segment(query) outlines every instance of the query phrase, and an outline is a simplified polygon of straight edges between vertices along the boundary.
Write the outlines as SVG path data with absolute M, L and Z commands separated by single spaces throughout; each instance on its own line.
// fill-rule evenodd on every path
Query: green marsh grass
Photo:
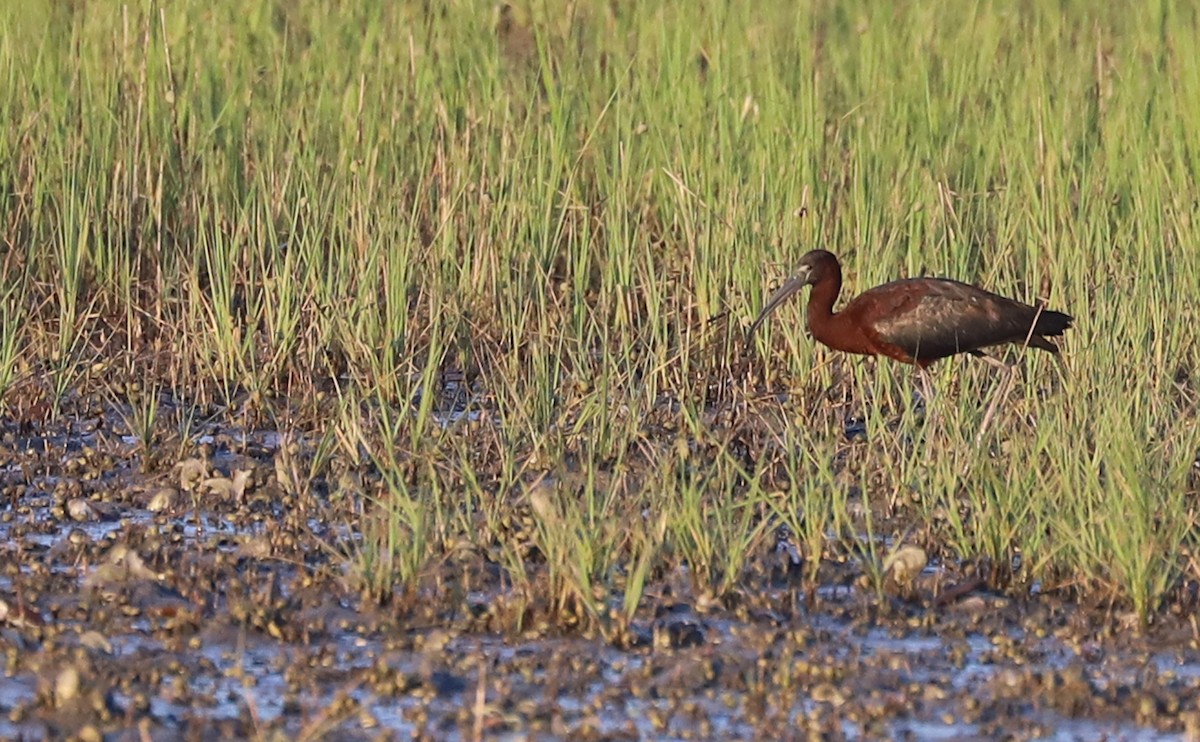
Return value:
M 788 523 L 810 558 L 855 538 L 871 553 L 910 527 L 937 539 L 943 563 L 1017 564 L 1011 590 L 1040 584 L 1125 606 L 1147 623 L 1195 572 L 1192 564 L 1198 365 L 1200 72 L 1189 56 L 1200 38 L 1196 9 L 1176 1 L 1102 8 L 1081 1 L 966 4 L 796 3 L 520 4 L 500 37 L 495 6 L 485 3 L 297 3 L 124 4 L 32 3 L 1 9 L 0 229 L 4 238 L 0 381 L 5 409 L 17 416 L 52 398 L 53 417 L 95 359 L 157 375 L 146 383 L 190 404 L 242 411 L 294 403 L 308 412 L 286 417 L 298 431 L 337 435 L 349 464 L 369 466 L 380 488 L 355 529 L 369 534 L 350 564 L 379 598 L 445 562 L 447 544 L 471 542 L 550 605 L 570 594 L 633 617 L 650 583 L 687 561 L 705 590 L 756 592 L 746 569 L 775 525 Z M 902 275 L 945 274 L 1076 315 L 1064 345 L 1065 372 L 1037 352 L 1008 356 L 1023 368 L 985 441 L 973 441 L 997 373 L 967 358 L 935 367 L 937 423 L 913 415 L 911 370 L 833 355 L 804 336 L 802 309 L 783 308 L 748 350 L 735 338 L 800 253 L 819 245 L 842 255 L 850 294 Z M 583 476 L 540 523 L 544 563 L 527 560 L 504 526 L 530 480 Z M 452 370 L 470 391 L 465 415 L 449 416 L 440 389 Z M 867 419 L 866 441 L 843 441 L 849 410 Z M 860 488 L 869 518 L 849 512 L 848 487 Z
M 24 299 L 20 292 L 21 284 L 17 283 L 8 287 L 0 301 L 0 365 L 0 396 L 5 395 L 13 384 L 19 371 L 18 365 L 25 332 L 23 320 L 25 316 Z

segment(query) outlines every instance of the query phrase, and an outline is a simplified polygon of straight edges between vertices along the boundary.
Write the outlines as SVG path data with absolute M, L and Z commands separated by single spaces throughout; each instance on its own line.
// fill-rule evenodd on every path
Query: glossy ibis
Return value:
M 961 353 L 973 354 L 1009 371 L 1004 390 L 1014 368 L 983 352 L 984 347 L 1013 344 L 1035 347 L 1057 355 L 1058 347 L 1047 338 L 1062 335 L 1074 319 L 1065 313 L 1028 305 L 952 279 L 923 277 L 896 280 L 871 289 L 854 298 L 837 313 L 832 309 L 842 287 L 842 272 L 838 258 L 826 250 L 814 250 L 803 256 L 794 272 L 770 298 L 748 331 L 748 342 L 770 312 L 806 285 L 812 286 L 807 308 L 807 325 L 814 339 L 832 349 L 857 354 L 884 356 L 917 366 L 927 403 L 933 398 L 925 368 L 937 360 Z M 987 429 L 1001 394 L 996 395 L 984 416 L 979 436 Z

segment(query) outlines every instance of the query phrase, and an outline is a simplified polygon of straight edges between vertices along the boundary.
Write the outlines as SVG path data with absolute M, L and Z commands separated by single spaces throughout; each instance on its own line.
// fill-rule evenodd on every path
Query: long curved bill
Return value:
M 773 310 L 805 286 L 807 281 L 807 275 L 798 274 L 791 275 L 771 296 L 747 332 L 746 338 L 749 345 L 755 332 Z

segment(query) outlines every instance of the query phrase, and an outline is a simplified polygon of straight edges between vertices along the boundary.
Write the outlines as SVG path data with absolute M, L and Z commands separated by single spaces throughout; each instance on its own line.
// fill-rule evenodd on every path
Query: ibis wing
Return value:
M 902 349 L 914 359 L 932 360 L 1009 342 L 1024 342 L 1037 321 L 1038 309 L 969 285 L 947 279 L 908 279 L 883 285 L 862 296 L 864 319 L 879 340 Z

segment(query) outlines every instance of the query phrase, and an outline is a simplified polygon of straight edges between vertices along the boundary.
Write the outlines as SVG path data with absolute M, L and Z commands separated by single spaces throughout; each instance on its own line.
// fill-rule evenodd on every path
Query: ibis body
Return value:
M 750 337 L 776 307 L 805 286 L 813 286 L 807 305 L 807 325 L 814 339 L 830 348 L 849 353 L 885 356 L 923 369 L 938 360 L 961 353 L 983 356 L 982 349 L 1007 344 L 1025 345 L 1058 354 L 1058 347 L 1047 338 L 1061 336 L 1074 319 L 1065 313 L 1029 305 L 959 281 L 928 277 L 901 279 L 872 288 L 851 300 L 837 313 L 833 309 L 843 284 L 840 262 L 831 252 L 815 249 L 802 257 L 795 271 L 770 298 L 749 329 Z

